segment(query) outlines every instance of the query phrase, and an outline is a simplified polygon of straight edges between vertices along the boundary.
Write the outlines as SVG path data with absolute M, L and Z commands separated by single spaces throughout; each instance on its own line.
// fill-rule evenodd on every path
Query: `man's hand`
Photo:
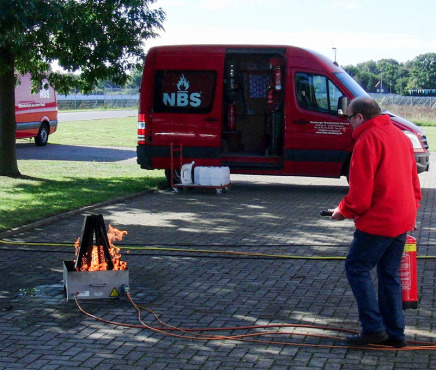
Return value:
M 345 218 L 341 212 L 339 211 L 339 207 L 334 208 L 336 209 L 330 209 L 328 210 L 332 212 L 332 219 L 339 221 L 341 221 L 345 219 Z

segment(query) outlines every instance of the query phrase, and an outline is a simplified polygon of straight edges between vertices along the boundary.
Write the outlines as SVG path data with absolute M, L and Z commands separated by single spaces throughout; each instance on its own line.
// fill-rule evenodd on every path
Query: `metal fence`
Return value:
M 436 97 L 407 96 L 404 96 L 392 94 L 379 94 L 371 93 L 369 95 L 379 102 L 380 105 L 389 106 L 394 105 L 398 105 L 402 106 L 404 105 L 409 106 L 428 107 L 436 110 Z
M 74 91 L 67 95 L 57 95 L 58 106 L 60 110 L 73 109 L 113 108 L 137 108 L 139 100 L 139 88 L 105 88 L 103 89 L 96 90 L 89 94 L 84 94 Z

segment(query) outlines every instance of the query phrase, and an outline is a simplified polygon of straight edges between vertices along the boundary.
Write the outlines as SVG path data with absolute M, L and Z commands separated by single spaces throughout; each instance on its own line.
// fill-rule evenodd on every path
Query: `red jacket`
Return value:
M 393 125 L 388 115 L 381 115 L 365 122 L 353 131 L 353 137 L 356 141 L 351 160 L 349 178 L 349 191 L 339 204 L 339 210 L 347 218 L 354 218 L 356 229 L 370 234 L 389 237 L 394 237 L 406 232 L 413 230 L 420 201 L 422 196 L 411 142 L 402 131 Z

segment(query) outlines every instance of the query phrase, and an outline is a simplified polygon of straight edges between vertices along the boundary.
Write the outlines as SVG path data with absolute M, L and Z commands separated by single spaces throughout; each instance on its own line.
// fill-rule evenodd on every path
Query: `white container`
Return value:
M 195 161 L 191 162 L 193 163 L 184 164 L 181 169 L 181 180 L 182 184 L 192 184 L 192 168 L 195 163 Z
M 200 171 L 199 180 L 200 185 L 205 186 L 211 186 L 211 168 L 209 167 L 200 167 Z
M 221 167 L 212 167 L 210 173 L 211 182 L 211 186 L 219 186 L 223 185 L 222 178 L 222 174 Z
M 228 166 L 223 166 L 225 167 L 220 167 L 221 171 L 221 175 L 223 180 L 222 181 L 222 185 L 226 185 L 230 184 L 230 170 Z
M 194 169 L 194 183 L 203 186 L 219 186 L 228 185 L 230 182 L 230 171 L 229 167 L 216 167 L 196 166 Z
M 199 166 L 196 166 L 194 169 L 194 183 L 196 184 L 200 184 L 200 169 L 203 167 Z

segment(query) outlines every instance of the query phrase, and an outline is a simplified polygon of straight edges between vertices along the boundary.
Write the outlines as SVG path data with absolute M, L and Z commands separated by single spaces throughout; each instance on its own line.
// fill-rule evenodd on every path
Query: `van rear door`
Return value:
M 182 144 L 184 162 L 195 160 L 198 165 L 203 158 L 219 166 L 219 155 L 221 143 L 222 122 L 222 84 L 225 52 L 222 47 L 179 47 L 161 48 L 155 57 L 154 88 L 152 112 L 150 119 L 152 130 L 152 145 L 161 147 L 159 151 L 163 157 L 153 159 L 155 168 L 170 168 L 168 158 L 170 154 L 169 148 L 172 143 L 176 145 Z

